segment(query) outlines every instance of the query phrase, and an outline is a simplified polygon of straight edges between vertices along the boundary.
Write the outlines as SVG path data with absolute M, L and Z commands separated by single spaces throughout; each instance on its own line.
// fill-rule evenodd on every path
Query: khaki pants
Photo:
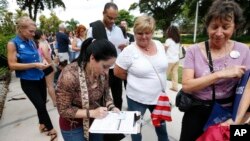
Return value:
M 168 63 L 167 76 L 171 75 L 172 87 L 171 89 L 176 90 L 177 92 L 178 88 L 178 73 L 179 61 L 175 63 Z

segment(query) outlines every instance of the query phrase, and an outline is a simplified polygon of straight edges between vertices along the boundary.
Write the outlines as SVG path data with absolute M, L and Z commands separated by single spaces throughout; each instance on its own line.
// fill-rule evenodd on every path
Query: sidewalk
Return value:
M 35 108 L 30 101 L 23 92 L 20 86 L 20 82 L 18 78 L 16 78 L 14 73 L 11 74 L 11 81 L 9 87 L 9 91 L 6 97 L 3 114 L 0 120 L 0 141 L 17 141 L 15 140 L 23 141 L 49 141 L 50 137 L 43 134 L 39 133 L 38 124 L 38 120 Z M 170 141 L 175 141 L 179 140 L 180 131 L 181 127 L 181 121 L 183 113 L 179 112 L 177 108 L 173 106 L 172 112 L 172 116 L 173 122 L 167 122 L 167 129 Z M 153 125 L 152 125 L 149 112 L 147 111 L 144 117 L 143 128 L 142 126 L 143 141 L 157 141 L 157 138 L 154 129 Z M 58 141 L 63 141 L 60 131 L 59 124 L 58 120 L 59 116 L 56 108 L 54 108 L 51 99 L 47 104 L 47 108 L 53 124 L 55 129 L 58 131 Z M 174 105 L 176 93 L 167 89 L 167 94 L 169 94 L 170 100 Z M 125 93 L 123 94 L 124 98 L 123 109 L 127 109 L 127 104 L 125 96 Z M 121 141 L 131 141 L 130 135 L 128 135 Z M 170 82 L 167 82 L 168 86 L 171 86 Z M 13 98 L 19 99 L 21 100 L 13 100 Z

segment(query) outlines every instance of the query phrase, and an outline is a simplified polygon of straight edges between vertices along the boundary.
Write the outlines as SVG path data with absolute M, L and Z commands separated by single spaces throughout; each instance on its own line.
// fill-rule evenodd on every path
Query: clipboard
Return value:
M 141 113 L 137 111 L 121 111 L 120 113 L 110 112 L 108 114 L 105 118 L 101 119 L 95 119 L 92 124 L 89 130 L 90 133 L 96 133 L 115 134 L 121 134 L 119 133 L 128 134 L 135 134 L 140 133 L 141 125 Z

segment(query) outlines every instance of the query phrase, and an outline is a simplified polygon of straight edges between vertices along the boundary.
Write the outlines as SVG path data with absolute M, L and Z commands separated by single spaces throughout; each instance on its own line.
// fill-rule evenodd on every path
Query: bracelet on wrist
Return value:
M 116 107 L 113 105 L 109 107 L 108 110 L 109 111 L 111 111 Z
M 87 118 L 90 118 L 90 114 L 89 109 L 86 109 L 86 114 Z
M 113 105 L 115 105 L 113 103 L 109 103 L 106 107 L 108 108 Z

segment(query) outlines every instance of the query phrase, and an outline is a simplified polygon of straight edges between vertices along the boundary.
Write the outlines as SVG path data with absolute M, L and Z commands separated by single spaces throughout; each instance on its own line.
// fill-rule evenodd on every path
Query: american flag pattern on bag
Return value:
M 159 96 L 157 104 L 154 109 L 152 113 L 151 112 L 151 117 L 153 125 L 157 127 L 159 127 L 161 122 L 161 121 L 165 120 L 168 121 L 172 121 L 171 114 L 171 107 L 169 99 L 165 92 L 161 92 L 160 96 Z

